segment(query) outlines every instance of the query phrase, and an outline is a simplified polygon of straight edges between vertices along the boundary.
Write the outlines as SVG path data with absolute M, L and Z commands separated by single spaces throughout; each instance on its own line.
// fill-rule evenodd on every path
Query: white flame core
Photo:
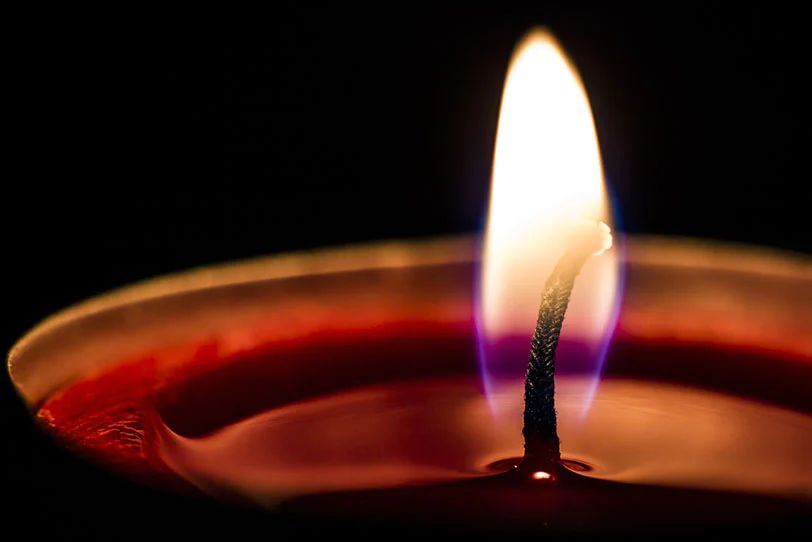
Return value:
M 583 220 L 612 224 L 606 194 L 598 142 L 588 98 L 578 74 L 550 33 L 535 29 L 522 40 L 513 56 L 504 89 L 497 134 L 487 226 L 483 257 L 481 304 L 481 324 L 486 342 L 492 342 L 505 335 L 530 335 L 535 323 L 540 295 L 546 279 L 566 247 L 572 225 Z M 616 249 L 589 259 L 577 281 L 566 320 L 564 336 L 577 337 L 596 344 L 604 338 L 612 316 L 617 274 Z

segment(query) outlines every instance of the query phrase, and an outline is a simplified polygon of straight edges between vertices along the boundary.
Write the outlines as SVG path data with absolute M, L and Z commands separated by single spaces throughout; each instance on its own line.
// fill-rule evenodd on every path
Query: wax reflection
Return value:
M 434 379 L 426 381 L 375 386 L 300 402 L 253 416 L 201 437 L 187 438 L 174 433 L 156 417 L 152 420 L 159 435 L 158 454 L 173 469 L 205 491 L 221 497 L 235 493 L 271 505 L 279 499 L 320 492 L 435 483 L 494 475 L 488 466 L 502 459 L 521 455 L 521 386 L 498 398 L 504 411 L 515 413 L 516 423 L 495 423 L 474 381 Z M 804 452 L 812 442 L 812 416 L 694 388 L 612 378 L 600 387 L 586 423 L 578 424 L 583 383 L 576 377 L 560 378 L 558 409 L 562 422 L 562 456 L 584 460 L 592 467 L 580 475 L 604 480 L 784 495 L 812 495 L 812 459 Z M 548 480 L 551 473 L 533 472 L 532 480 Z

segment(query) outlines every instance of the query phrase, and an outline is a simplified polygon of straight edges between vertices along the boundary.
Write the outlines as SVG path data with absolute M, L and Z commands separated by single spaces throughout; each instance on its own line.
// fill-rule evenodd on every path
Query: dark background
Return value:
M 61 14 L 29 20 L 9 51 L 6 110 L 13 118 L 3 190 L 4 316 L 2 343 L 7 347 L 37 321 L 68 304 L 128 282 L 192 266 L 286 250 L 368 240 L 477 231 L 483 219 L 502 82 L 513 43 L 533 24 L 549 24 L 580 69 L 593 107 L 607 175 L 624 231 L 709 237 L 810 252 L 807 125 L 800 117 L 809 102 L 802 80 L 808 70 L 798 13 L 767 2 L 756 8 L 682 3 L 653 7 L 596 8 L 536 2 L 535 7 L 443 8 L 395 7 L 314 9 L 287 6 L 244 18 L 252 24 L 201 23 L 189 14 L 169 22 L 165 14 Z M 217 534 L 235 515 L 248 516 L 271 531 L 288 523 L 157 494 L 108 477 L 60 451 L 34 429 L 5 377 L 2 383 L 2 486 L 18 501 L 9 510 L 36 531 L 103 535 L 129 518 L 128 534 L 148 536 L 144 517 Z

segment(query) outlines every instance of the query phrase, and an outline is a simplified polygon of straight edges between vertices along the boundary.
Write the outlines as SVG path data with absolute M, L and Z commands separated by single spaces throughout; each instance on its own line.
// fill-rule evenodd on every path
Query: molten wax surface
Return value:
M 809 519 L 812 496 L 812 401 L 807 389 L 812 377 L 808 264 L 755 257 L 747 252 L 637 243 L 630 251 L 626 291 L 612 344 L 593 400 L 594 366 L 583 362 L 584 348 L 564 331 L 557 368 L 557 403 L 563 462 L 549 472 L 526 472 L 514 468 L 521 453 L 521 364 L 527 350 L 527 337 L 507 337 L 499 350 L 519 363 L 505 366 L 498 395 L 486 397 L 481 383 L 473 318 L 474 265 L 468 247 L 437 242 L 430 247 L 374 248 L 344 257 L 294 259 L 203 272 L 129 290 L 88 304 L 43 324 L 20 342 L 10 356 L 11 376 L 41 423 L 62 442 L 95 462 L 138 481 L 233 502 L 256 504 L 307 517 L 331 516 L 450 522 L 456 525 L 577 530 L 635 529 L 655 526 L 777 524 Z M 332 265 L 332 272 L 311 273 L 322 265 Z

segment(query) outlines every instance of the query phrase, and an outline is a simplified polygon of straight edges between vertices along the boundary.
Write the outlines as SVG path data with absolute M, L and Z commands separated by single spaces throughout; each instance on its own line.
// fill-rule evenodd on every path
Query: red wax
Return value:
M 465 515 L 465 507 L 486 507 L 485 524 L 509 517 L 513 523 L 532 525 L 540 516 L 565 529 L 581 522 L 584 502 L 600 508 L 589 513 L 599 524 L 634 508 L 636 521 L 665 522 L 674 513 L 662 507 L 680 506 L 686 522 L 732 522 L 747 509 L 768 520 L 804 513 L 803 491 L 810 478 L 802 446 L 812 437 L 812 418 L 796 413 L 812 411 L 802 391 L 812 374 L 812 367 L 792 359 L 692 345 L 672 346 L 620 340 L 610 358 L 596 409 L 605 433 L 587 437 L 562 431 L 564 459 L 572 460 L 573 480 L 558 481 L 554 494 L 495 476 L 512 465 L 506 460 L 521 454 L 518 400 L 515 423 L 495 422 L 470 371 L 472 337 L 458 326 L 423 327 L 411 325 L 269 345 L 236 355 L 220 357 L 212 344 L 172 352 L 179 363 L 164 372 L 157 361 L 167 353 L 129 362 L 54 394 L 39 408 L 38 418 L 71 447 L 134 479 L 191 491 L 202 491 L 223 499 L 290 507 L 297 512 L 361 514 L 373 507 L 378 515 L 399 515 L 405 506 L 426 519 L 454 520 Z M 787 393 L 789 405 L 769 404 L 746 397 L 755 384 L 743 370 L 744 378 L 728 378 L 725 393 L 704 391 L 680 378 L 679 357 L 686 356 L 734 376 L 734 365 L 771 367 L 772 375 Z M 623 444 L 640 446 L 639 423 L 657 423 L 684 434 L 687 440 L 649 441 L 645 449 L 623 450 Z M 672 384 L 622 377 L 659 354 L 661 373 L 672 376 Z M 794 455 L 772 454 L 774 446 L 797 447 L 796 465 L 758 464 Z M 572 375 L 559 378 L 559 402 L 566 400 Z M 701 424 L 706 409 L 719 418 L 706 429 L 683 424 Z M 681 455 L 707 462 L 698 469 L 689 462 L 673 464 Z M 646 472 L 628 478 L 628 461 Z M 439 367 L 425 361 L 433 355 L 445 360 Z M 748 437 L 748 424 L 766 426 Z M 672 411 L 682 403 L 688 409 L 683 417 Z M 449 500 L 440 513 L 431 503 Z M 768 441 L 769 449 L 752 447 L 757 441 Z M 328 361 L 320 357 L 323 350 L 333 353 Z M 708 458 L 708 446 L 718 455 Z
M 707 294 L 686 304 L 690 292 L 738 292 L 755 305 L 787 301 L 797 290 L 797 279 L 734 269 L 629 262 L 629 283 L 621 317 L 592 406 L 584 412 L 584 392 L 592 378 L 577 362 L 579 344 L 564 337 L 560 352 L 564 362 L 557 378 L 557 404 L 563 461 L 561 471 L 528 477 L 511 469 L 521 451 L 521 381 L 493 400 L 502 402 L 495 418 L 480 384 L 472 306 L 472 267 L 464 262 L 345 273 L 272 283 L 276 304 L 248 323 L 238 318 L 240 304 L 263 303 L 246 292 L 223 300 L 234 305 L 235 324 L 219 323 L 223 330 L 150 347 L 126 359 L 112 360 L 46 395 L 37 406 L 37 419 L 72 449 L 139 482 L 312 516 L 362 516 L 502 527 L 584 530 L 626 529 L 649 525 L 721 525 L 795 520 L 809 516 L 812 491 L 812 467 L 807 452 L 812 441 L 812 402 L 807 391 L 812 372 L 807 346 L 786 318 L 735 318 L 741 311 L 728 295 L 706 304 Z M 526 349 L 524 337 L 507 341 L 507 349 Z M 143 311 L 123 321 L 142 328 Z M 673 294 L 658 299 L 662 284 L 669 284 Z

